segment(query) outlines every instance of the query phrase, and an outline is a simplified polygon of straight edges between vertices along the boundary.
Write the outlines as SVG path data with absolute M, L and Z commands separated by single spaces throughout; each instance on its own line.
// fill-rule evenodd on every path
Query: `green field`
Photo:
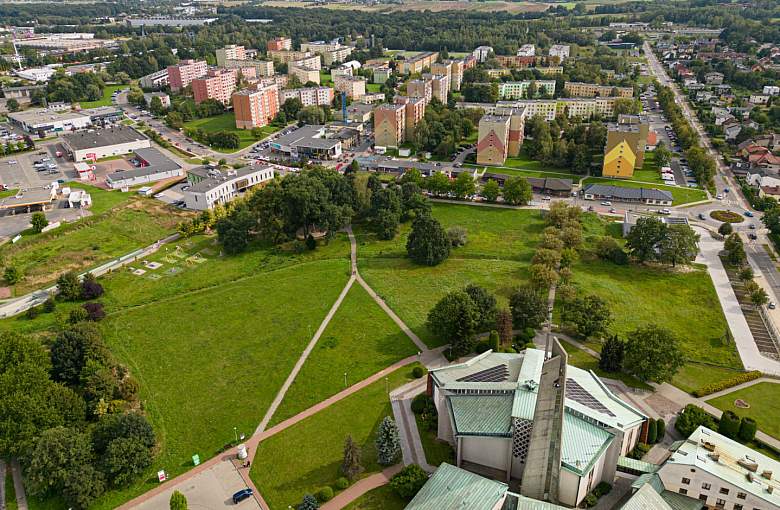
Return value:
M 22 271 L 24 277 L 22 281 L 13 286 L 14 295 L 21 295 L 51 283 L 61 274 L 68 271 L 82 271 L 152 243 L 174 232 L 177 224 L 188 215 L 156 201 L 135 197 L 115 191 L 106 191 L 73 182 L 75 187 L 89 190 L 93 197 L 92 215 L 76 222 L 64 224 L 56 229 L 40 234 L 26 234 L 18 243 L 0 246 L 0 256 L 6 266 L 13 266 Z
M 684 365 L 672 379 L 672 384 L 685 391 L 691 393 L 697 389 L 707 385 L 730 379 L 743 372 L 743 370 L 693 362 L 689 362 Z
M 346 436 L 351 435 L 356 444 L 362 447 L 362 464 L 365 469 L 363 476 L 383 469 L 377 464 L 374 443 L 376 430 L 385 416 L 393 417 L 385 380 L 373 384 L 263 441 L 259 444 L 250 475 L 271 508 L 282 509 L 300 502 L 305 493 L 313 494 L 326 485 L 332 485 L 341 475 L 339 470 L 343 457 L 343 447 Z M 409 382 L 413 364 L 397 370 L 389 375 L 388 387 L 392 389 Z
M 103 96 L 100 100 L 92 101 L 80 102 L 81 108 L 94 108 L 104 106 L 111 106 L 112 102 L 112 95 L 114 91 L 129 87 L 126 85 L 106 85 L 103 90 Z
M 357 282 L 352 287 L 287 393 L 281 405 L 273 417 L 272 424 L 278 423 L 322 401 L 344 389 L 344 374 L 346 373 L 347 385 L 354 384 L 406 357 L 417 353 L 418 349 L 413 343 Z
M 632 180 L 646 182 L 664 185 L 664 181 L 661 179 L 660 168 L 655 160 L 655 151 L 646 151 L 644 155 L 644 162 L 642 168 L 634 171 Z
M 741 417 L 748 416 L 756 420 L 759 430 L 776 438 L 780 438 L 780 410 L 777 405 L 780 400 L 780 384 L 767 382 L 762 382 L 752 386 L 706 401 L 710 404 L 724 411 L 731 410 Z M 738 399 L 742 399 L 750 405 L 749 409 L 738 408 L 733 403 Z
M 381 92 L 381 84 L 371 83 L 367 83 L 366 86 L 366 92 L 369 93 L 376 93 Z
M 410 226 L 404 224 L 399 235 L 393 241 L 378 241 L 374 235 L 357 228 L 359 262 L 362 275 L 372 287 L 420 338 L 430 346 L 442 345 L 446 340 L 433 337 L 425 325 L 427 314 L 431 307 L 449 291 L 461 288 L 470 283 L 479 284 L 496 293 L 500 302 L 505 306 L 512 290 L 524 282 L 526 270 L 544 225 L 538 211 L 469 206 L 434 203 L 433 213 L 446 229 L 457 225 L 467 230 L 469 240 L 466 246 L 454 250 L 447 261 L 435 267 L 419 266 L 405 258 L 405 245 Z
M 419 415 L 415 415 L 415 419 L 419 434 L 421 443 L 424 451 L 427 464 L 434 466 L 438 466 L 444 462 L 452 464 L 456 462 L 454 449 L 447 443 L 437 439 L 437 429 L 431 430 L 426 429 Z
M 261 139 L 274 133 L 280 129 L 269 125 L 262 128 L 263 136 L 259 139 L 252 136 L 251 130 L 245 129 L 237 129 L 235 123 L 235 116 L 233 112 L 229 112 L 216 116 L 203 118 L 190 121 L 185 123 L 185 128 L 195 129 L 200 128 L 208 132 L 214 132 L 223 131 L 235 133 L 240 137 L 239 149 L 230 149 L 212 148 L 216 151 L 226 153 L 236 152 L 257 142 Z
M 344 508 L 344 510 L 402 510 L 407 506 L 408 502 L 397 495 L 389 485 L 384 485 L 368 492 L 358 498 Z
M 598 177 L 588 177 L 583 184 L 583 188 L 590 184 L 601 183 L 620 187 L 635 188 L 656 188 L 660 190 L 672 192 L 673 197 L 673 205 L 679 205 L 706 200 L 707 196 L 703 190 L 676 186 L 668 186 L 656 184 L 646 184 L 638 182 Z

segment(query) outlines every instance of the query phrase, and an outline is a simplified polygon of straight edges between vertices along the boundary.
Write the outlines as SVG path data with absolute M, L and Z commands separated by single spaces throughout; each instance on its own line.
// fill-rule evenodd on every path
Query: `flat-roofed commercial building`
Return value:
M 128 126 L 119 125 L 110 128 L 69 133 L 62 136 L 62 144 L 66 151 L 74 161 L 95 161 L 107 157 L 128 154 L 136 150 L 151 147 L 150 139 L 143 134 Z
M 225 67 L 225 61 L 229 59 L 234 60 L 244 60 L 247 58 L 244 46 L 238 45 L 228 45 L 224 47 L 216 50 L 216 57 L 217 65 L 221 67 Z
M 183 192 L 186 208 L 196 210 L 205 210 L 213 208 L 216 204 L 224 204 L 243 194 L 248 190 L 274 179 L 274 168 L 266 165 L 256 165 L 237 169 L 223 170 L 206 167 L 198 167 L 187 171 L 187 179 L 190 185 L 189 189 Z
M 292 46 L 292 40 L 287 37 L 276 37 L 267 41 L 267 51 L 278 51 L 291 50 Z
M 299 160 L 303 158 L 322 160 L 330 160 L 339 158 L 342 153 L 343 143 L 338 131 L 331 131 L 324 125 L 306 125 L 272 141 L 270 147 L 273 152 L 281 153 L 293 160 Z
M 37 108 L 22 111 L 9 113 L 7 116 L 11 123 L 18 126 L 26 132 L 33 134 L 42 134 L 47 135 L 53 133 L 82 129 L 90 126 L 93 123 L 89 116 L 79 112 L 68 111 L 62 112 L 54 111 L 50 109 Z
M 439 53 L 426 51 L 413 56 L 401 62 L 401 74 L 407 74 L 420 73 L 429 68 L 438 60 Z
M 154 148 L 144 148 L 133 151 L 135 158 L 140 163 L 139 167 L 109 174 L 106 178 L 106 184 L 113 189 L 117 189 L 151 183 L 166 179 L 183 176 L 183 172 L 182 168 L 172 160 L 164 155 L 158 150 Z
M 634 91 L 632 87 L 618 87 L 612 86 L 578 82 L 566 82 L 564 85 L 564 90 L 570 97 L 612 97 L 629 98 L 633 97 Z
M 397 147 L 405 141 L 406 127 L 405 129 L 406 111 L 406 104 L 380 104 L 374 110 L 374 131 L 375 145 L 389 147 Z
M 308 87 L 310 88 L 287 89 L 279 91 L 281 95 L 280 102 L 283 103 L 287 100 L 295 98 L 299 99 L 304 107 L 309 106 L 330 106 L 334 97 L 334 92 L 332 88 L 328 87 Z
M 366 80 L 364 77 L 347 75 L 333 76 L 335 90 L 339 92 L 344 92 L 349 98 L 360 98 L 366 94 Z
M 262 127 L 268 125 L 278 113 L 279 109 L 279 98 L 278 87 L 275 85 L 261 86 L 256 89 L 245 89 L 233 93 L 232 98 L 236 123 L 236 127 L 240 129 L 251 129 L 255 127 Z
M 213 69 L 208 71 L 207 75 L 203 78 L 198 78 L 191 81 L 194 100 L 198 104 L 208 99 L 213 99 L 218 101 L 225 105 L 230 104 L 231 97 L 236 88 L 238 73 L 238 69 Z
M 167 66 L 170 87 L 173 92 L 177 92 L 189 85 L 194 79 L 200 78 L 206 75 L 208 70 L 206 61 L 202 60 L 198 61 L 192 59 L 188 59 L 182 61 L 175 65 Z

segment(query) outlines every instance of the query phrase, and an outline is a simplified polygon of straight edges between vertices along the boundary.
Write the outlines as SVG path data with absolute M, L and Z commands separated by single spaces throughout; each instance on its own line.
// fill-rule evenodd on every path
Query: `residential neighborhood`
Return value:
M 376 0 L 4 3 L 0 8 L 0 503 L 0 510 L 103 509 L 177 510 L 234 507 L 268 510 L 548 510 L 576 508 L 607 510 L 780 510 L 780 81 L 780 4 L 768 3 L 629 1 L 545 2 Z

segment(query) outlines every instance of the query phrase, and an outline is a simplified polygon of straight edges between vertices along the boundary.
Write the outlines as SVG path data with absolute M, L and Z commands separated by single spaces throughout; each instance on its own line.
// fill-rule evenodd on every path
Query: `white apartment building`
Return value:
M 347 75 L 333 76 L 335 90 L 339 92 L 344 92 L 349 98 L 360 98 L 366 94 L 366 79 L 363 77 L 358 77 Z
M 144 76 L 139 79 L 139 84 L 142 88 L 147 89 L 154 89 L 161 88 L 169 84 L 169 79 L 168 72 L 167 68 Z
M 263 166 L 259 165 L 221 171 L 215 168 L 201 167 L 189 170 L 187 176 L 190 188 L 183 192 L 185 202 L 187 209 L 200 210 L 212 209 L 216 204 L 224 204 L 243 194 L 246 190 L 272 180 L 274 176 L 274 168 L 270 166 Z
M 280 104 L 284 103 L 287 99 L 291 99 L 295 98 L 299 99 L 304 107 L 309 106 L 326 106 L 332 103 L 334 96 L 334 91 L 331 87 L 315 87 L 292 89 L 281 90 Z
M 471 53 L 477 60 L 477 61 L 481 63 L 487 60 L 489 54 L 493 53 L 493 48 L 489 46 L 479 46 Z
M 535 56 L 536 50 L 535 45 L 531 44 L 523 44 L 517 51 L 516 56 L 527 56 L 525 57 Z
M 226 60 L 244 60 L 247 58 L 244 46 L 238 45 L 228 45 L 224 47 L 216 50 L 216 55 L 217 65 L 224 68 Z
M 762 93 L 765 95 L 771 96 L 775 96 L 780 95 L 780 86 L 776 86 L 768 85 L 763 87 L 763 89 Z
M 550 57 L 558 57 L 561 63 L 570 56 L 570 46 L 568 45 L 555 44 L 550 47 L 548 53 Z

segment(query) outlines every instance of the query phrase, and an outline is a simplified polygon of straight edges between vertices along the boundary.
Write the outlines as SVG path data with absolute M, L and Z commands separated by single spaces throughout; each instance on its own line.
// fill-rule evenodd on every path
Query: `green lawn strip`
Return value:
M 600 377 L 609 378 L 619 380 L 628 386 L 645 390 L 652 390 L 651 386 L 630 375 L 621 373 L 606 372 L 599 368 L 598 361 L 596 358 L 566 340 L 561 341 L 569 356 L 568 363 L 573 366 L 593 372 Z
M 250 475 L 270 507 L 279 509 L 298 504 L 306 493 L 315 493 L 324 486 L 333 485 L 340 476 L 340 467 L 343 457 L 343 447 L 346 436 L 351 435 L 356 444 L 362 447 L 362 463 L 365 469 L 363 477 L 383 469 L 377 464 L 374 443 L 376 431 L 384 417 L 393 415 L 386 387 L 386 382 L 382 380 L 371 385 L 267 439 L 259 444 Z M 396 370 L 388 376 L 390 390 L 411 381 L 411 372 L 416 363 Z
M 346 372 L 347 386 L 363 380 L 402 359 L 417 353 L 418 349 L 383 310 L 373 300 L 360 285 L 354 284 L 288 391 L 271 424 L 276 424 L 344 390 L 344 375 Z
M 734 345 L 724 345 L 721 339 L 728 328 L 711 280 L 706 271 L 700 267 L 690 268 L 686 271 L 673 271 L 669 269 L 635 265 L 620 266 L 601 260 L 583 259 L 573 266 L 573 282 L 584 292 L 597 294 L 609 304 L 614 321 L 610 327 L 610 332 L 624 336 L 641 325 L 655 323 L 671 330 L 681 341 L 685 357 L 693 361 L 700 361 L 735 369 L 743 369 Z
M 756 420 L 759 430 L 776 438 L 780 438 L 780 409 L 777 404 L 780 400 L 780 384 L 766 382 L 762 382 L 754 385 L 707 401 L 711 405 L 723 411 L 731 410 L 741 417 L 748 416 Z M 737 399 L 745 400 L 750 406 L 749 410 L 736 407 L 734 403 Z
M 346 506 L 343 510 L 402 510 L 407 506 L 409 502 L 401 497 L 388 484 L 379 487 L 367 492 Z
M 463 166 L 479 169 L 487 168 L 487 172 L 512 176 L 529 177 L 534 177 L 541 178 L 546 177 L 570 179 L 575 182 L 579 180 L 582 176 L 569 173 L 541 170 L 531 170 L 501 166 L 490 166 L 471 164 L 466 164 Z
M 185 128 L 191 128 L 195 129 L 200 128 L 208 132 L 214 132 L 223 131 L 235 133 L 239 136 L 240 141 L 238 149 L 232 149 L 212 148 L 216 151 L 226 153 L 231 153 L 244 148 L 257 142 L 259 139 L 252 136 L 251 130 L 245 129 L 237 129 L 235 123 L 235 116 L 233 112 L 229 112 L 216 116 L 203 118 L 190 121 L 185 124 Z M 271 126 L 266 126 L 262 128 L 263 134 L 262 138 L 274 133 L 279 129 Z
M 157 203 L 150 207 L 151 203 L 137 198 L 137 202 L 105 211 L 72 223 L 68 223 L 46 233 L 25 236 L 19 243 L 0 246 L 0 254 L 8 265 L 13 265 L 22 271 L 24 279 L 14 287 L 15 294 L 20 295 L 53 282 L 60 273 L 70 270 L 82 271 L 152 243 L 167 236 L 175 230 L 177 223 L 185 217 L 182 213 L 171 211 L 168 206 Z
M 367 83 L 366 86 L 366 92 L 369 93 L 377 93 L 381 91 L 381 84 L 373 83 Z
M 419 415 L 415 415 L 415 419 L 424 453 L 428 464 L 436 467 L 445 462 L 455 464 L 455 455 L 453 447 L 446 442 L 438 439 L 436 430 L 430 430 L 426 428 Z M 446 417 L 441 418 L 446 420 Z
M 251 434 L 303 350 L 341 290 L 347 279 L 347 260 L 325 260 L 299 267 L 290 267 L 213 289 L 208 292 L 192 294 L 115 314 L 104 320 L 102 325 L 108 343 L 119 359 L 127 364 L 140 383 L 140 396 L 148 416 L 156 431 L 160 449 L 152 466 L 140 481 L 121 491 L 112 491 L 100 499 L 94 509 L 112 508 L 158 485 L 155 474 L 160 468 L 175 476 L 192 468 L 191 456 L 198 453 L 203 461 L 214 456 L 222 446 L 234 439 L 234 426 L 239 433 Z
M 9 197 L 14 196 L 18 193 L 18 189 L 9 189 L 4 191 L 0 191 L 0 198 L 5 198 Z
M 6 461 L 5 484 L 5 506 L 6 510 L 18 510 L 18 504 L 16 498 L 15 488 L 10 463 Z
M 660 169 L 655 159 L 655 151 L 646 151 L 644 154 L 644 162 L 642 168 L 634 171 L 633 176 L 633 180 L 657 183 L 663 185 L 665 181 L 661 180 Z
M 81 109 L 94 108 L 104 106 L 111 106 L 112 102 L 112 95 L 114 91 L 122 89 L 128 87 L 127 85 L 118 85 L 106 85 L 103 90 L 103 96 L 101 99 L 94 101 L 84 101 L 80 102 Z
M 583 186 L 586 187 L 591 184 L 599 183 L 628 188 L 654 188 L 672 193 L 674 205 L 678 205 L 705 200 L 707 196 L 703 190 L 676 186 L 666 186 L 654 183 L 650 184 L 627 180 L 613 179 L 598 177 L 589 177 L 584 181 Z

